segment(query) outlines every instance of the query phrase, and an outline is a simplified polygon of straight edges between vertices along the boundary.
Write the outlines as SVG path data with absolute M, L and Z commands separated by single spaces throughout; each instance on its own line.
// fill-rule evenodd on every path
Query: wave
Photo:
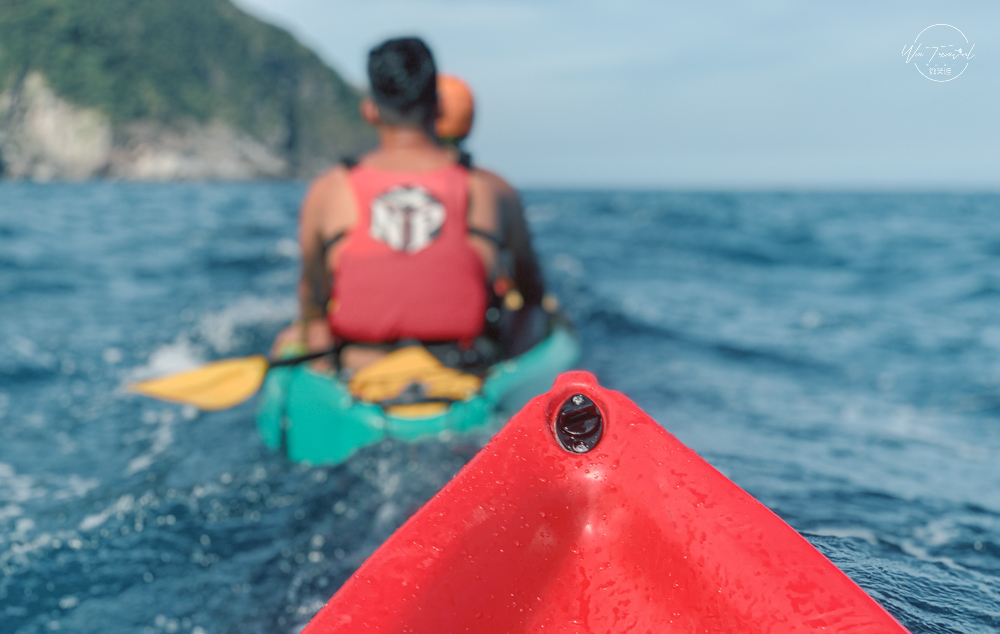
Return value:
M 832 365 L 801 357 L 794 357 L 777 351 L 751 348 L 729 342 L 708 340 L 658 324 L 652 323 L 620 310 L 613 309 L 606 306 L 598 306 L 574 315 L 590 327 L 597 326 L 603 330 L 616 336 L 622 335 L 654 338 L 661 341 L 669 341 L 696 351 L 708 352 L 731 361 L 772 364 L 789 369 L 800 370 L 804 369 L 831 374 L 839 374 L 839 369 Z

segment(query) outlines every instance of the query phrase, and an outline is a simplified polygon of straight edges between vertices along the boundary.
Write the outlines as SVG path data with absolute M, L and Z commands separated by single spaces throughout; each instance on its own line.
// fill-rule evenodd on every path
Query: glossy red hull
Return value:
M 593 376 L 577 371 L 560 376 L 551 392 L 532 401 L 447 485 L 366 561 L 305 629 L 304 634 L 335 632 L 433 633 L 470 632 L 792 633 L 903 633 L 907 630 L 793 529 L 672 436 L 621 394 L 600 388 Z M 560 407 L 576 393 L 591 398 L 604 417 L 600 442 L 588 453 L 572 453 L 560 447 L 555 430 Z

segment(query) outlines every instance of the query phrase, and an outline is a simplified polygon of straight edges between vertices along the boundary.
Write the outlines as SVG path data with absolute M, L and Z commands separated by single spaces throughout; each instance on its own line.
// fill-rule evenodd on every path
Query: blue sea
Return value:
M 915 633 L 1000 631 L 1000 195 L 799 193 L 669 193 L 528 191 L 527 212 L 548 281 L 578 327 L 584 344 L 583 365 L 605 385 L 624 392 L 684 442 L 786 520 Z M 297 632 L 378 545 L 476 453 L 478 440 L 405 444 L 388 441 L 337 467 L 306 468 L 262 447 L 253 425 L 253 403 L 211 414 L 129 395 L 123 384 L 220 358 L 265 352 L 274 334 L 295 315 L 296 220 L 303 184 L 47 185 L 0 183 L 0 629 L 4 634 L 73 633 L 198 634 Z

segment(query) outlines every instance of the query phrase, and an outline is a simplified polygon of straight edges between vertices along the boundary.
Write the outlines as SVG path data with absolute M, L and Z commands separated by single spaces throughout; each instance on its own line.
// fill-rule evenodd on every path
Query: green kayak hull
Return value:
M 454 403 L 441 413 L 421 418 L 407 418 L 388 415 L 377 405 L 356 400 L 349 392 L 346 384 L 331 374 L 316 372 L 305 365 L 275 368 L 269 372 L 261 392 L 256 421 L 262 441 L 271 449 L 283 449 L 291 460 L 311 464 L 339 464 L 357 451 L 390 437 L 411 442 L 448 433 L 459 434 L 485 428 L 499 416 L 517 411 L 532 398 L 549 389 L 557 375 L 571 368 L 578 361 L 580 350 L 578 341 L 568 328 L 560 325 L 542 342 L 518 357 L 499 363 L 491 368 L 479 393 L 470 399 Z

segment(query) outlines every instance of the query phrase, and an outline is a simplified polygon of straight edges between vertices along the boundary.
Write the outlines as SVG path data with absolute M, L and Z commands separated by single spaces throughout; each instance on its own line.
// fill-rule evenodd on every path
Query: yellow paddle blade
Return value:
M 267 358 L 256 355 L 248 357 L 218 361 L 193 370 L 173 375 L 132 384 L 127 387 L 130 391 L 159 399 L 191 405 L 203 410 L 221 410 L 235 406 L 247 400 L 261 387 L 269 365 Z
M 447 398 L 453 400 L 464 400 L 471 397 L 481 388 L 482 379 L 447 367 L 423 347 L 414 346 L 397 350 L 357 372 L 350 381 L 349 390 L 356 397 L 369 402 L 380 402 L 397 396 L 412 383 L 423 385 L 426 396 L 430 398 Z M 433 408 L 423 407 L 409 410 L 424 415 Z M 437 404 L 436 410 L 446 409 L 441 404 Z M 394 414 L 405 410 L 394 408 Z
M 449 406 L 444 403 L 435 403 L 420 403 L 409 405 L 402 405 L 389 407 L 385 409 L 386 413 L 393 416 L 401 418 L 426 418 L 435 416 L 447 410 Z

